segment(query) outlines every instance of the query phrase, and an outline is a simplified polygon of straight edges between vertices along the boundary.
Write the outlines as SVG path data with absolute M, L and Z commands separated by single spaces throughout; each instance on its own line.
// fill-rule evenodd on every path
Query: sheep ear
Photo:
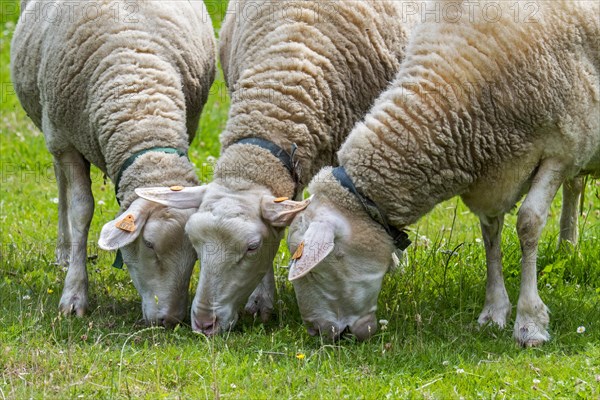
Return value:
M 262 217 L 272 225 L 278 227 L 282 227 L 290 225 L 295 216 L 301 211 L 305 209 L 311 203 L 313 196 L 310 197 L 302 201 L 297 201 L 289 200 L 286 198 L 276 198 L 272 196 L 264 196 L 261 200 L 261 211 Z
M 138 237 L 146 222 L 152 208 L 156 207 L 154 204 L 142 199 L 136 199 L 125 212 L 115 219 L 105 224 L 102 228 L 98 242 L 99 247 L 104 250 L 115 250 L 125 246 L 133 242 Z
M 167 206 L 180 209 L 197 208 L 200 206 L 206 186 L 185 187 L 181 186 L 172 186 L 170 187 L 142 188 L 135 189 L 135 193 L 142 198 L 147 200 Z
M 291 259 L 288 277 L 290 281 L 301 278 L 309 272 L 328 256 L 334 248 L 334 226 L 327 223 L 312 223 L 304 234 L 302 242 L 299 243 Z

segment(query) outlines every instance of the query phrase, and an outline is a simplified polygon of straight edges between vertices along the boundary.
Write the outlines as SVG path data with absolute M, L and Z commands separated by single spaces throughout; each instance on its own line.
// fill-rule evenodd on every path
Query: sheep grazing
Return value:
M 103 227 L 99 241 L 100 247 L 107 250 L 120 249 L 133 281 L 141 295 L 144 318 L 150 323 L 171 326 L 186 316 L 189 280 L 197 255 L 183 232 L 186 222 L 194 211 L 169 208 L 137 197 L 134 189 L 144 186 L 191 186 L 199 184 L 193 166 L 185 155 L 195 131 L 215 73 L 216 46 L 210 20 L 203 2 L 111 1 L 75 4 L 64 1 L 31 1 L 22 3 L 21 16 L 15 31 L 11 51 L 11 72 L 15 90 L 24 109 L 44 134 L 47 146 L 53 157 L 59 193 L 59 221 L 56 257 L 58 264 L 69 266 L 59 307 L 62 313 L 83 315 L 88 307 L 88 280 L 86 268 L 86 244 L 94 207 L 90 177 L 90 164 L 94 164 L 114 181 L 121 215 Z
M 334 163 L 334 154 L 351 128 L 367 111 L 375 99 L 394 77 L 404 52 L 410 20 L 402 15 L 403 1 L 290 2 L 248 1 L 231 1 L 221 32 L 220 55 L 232 100 L 228 122 L 221 136 L 222 152 L 214 172 L 214 181 L 197 191 L 196 201 L 200 210 L 189 220 L 186 230 L 200 258 L 201 270 L 199 283 L 192 307 L 192 328 L 209 335 L 229 330 L 237 321 L 239 309 L 246 303 L 246 310 L 267 320 L 273 308 L 274 288 L 273 263 L 285 226 L 290 223 L 293 215 L 307 205 L 309 200 L 297 203 L 285 199 L 299 196 L 304 186 L 322 166 Z M 168 189 L 154 188 L 139 191 L 141 197 L 173 206 L 188 206 L 194 203 L 192 189 L 174 193 Z
M 518 213 L 517 231 L 523 252 L 521 286 L 513 337 L 523 346 L 536 346 L 548 340 L 548 311 L 537 292 L 536 263 L 538 242 L 553 198 L 563 181 L 571 198 L 565 199 L 563 240 L 573 231 L 573 208 L 581 175 L 600 172 L 600 99 L 599 88 L 600 56 L 597 46 L 600 36 L 600 15 L 598 2 L 566 1 L 530 3 L 488 2 L 498 11 L 493 19 L 473 9 L 473 3 L 439 1 L 427 4 L 428 10 L 454 7 L 454 17 L 435 20 L 431 14 L 413 30 L 404 61 L 391 87 L 380 96 L 366 118 L 355 126 L 339 152 L 340 167 L 321 170 L 308 186 L 315 199 L 296 219 L 290 228 L 289 245 L 296 253 L 290 265 L 289 279 L 293 281 L 302 316 L 310 331 L 338 337 L 347 327 L 360 339 L 366 339 L 376 331 L 375 312 L 382 279 L 390 265 L 393 242 L 387 231 L 403 228 L 417 221 L 437 204 L 458 194 L 480 219 L 487 257 L 488 279 L 486 303 L 478 321 L 505 325 L 511 309 L 502 276 L 500 241 L 504 215 L 527 193 Z M 532 4 L 537 8 L 526 22 L 515 15 L 515 7 L 528 8 Z

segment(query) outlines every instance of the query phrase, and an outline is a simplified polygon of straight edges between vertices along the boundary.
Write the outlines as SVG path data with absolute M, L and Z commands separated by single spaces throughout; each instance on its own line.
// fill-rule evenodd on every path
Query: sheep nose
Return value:
M 156 315 L 153 319 L 149 319 L 148 322 L 149 325 L 160 326 L 170 329 L 174 328 L 176 325 L 182 322 L 182 320 L 173 315 L 169 314 L 161 314 Z
M 310 336 L 316 336 L 320 335 L 324 338 L 334 341 L 339 340 L 343 333 L 344 333 L 348 330 L 348 326 L 341 326 L 335 322 L 325 321 L 318 321 L 320 322 L 308 323 L 307 326 L 307 331 Z
M 360 318 L 351 326 L 350 331 L 359 341 L 363 341 L 371 337 L 377 330 L 377 325 L 375 313 L 371 313 L 364 316 Z
M 218 332 L 218 326 L 215 319 L 215 321 L 205 322 L 201 322 L 199 323 L 200 329 L 201 332 L 207 336 L 212 336 L 217 334 Z
M 179 319 L 168 316 L 166 316 L 159 319 L 161 325 L 168 329 L 174 328 L 180 321 L 179 320 Z
M 197 317 L 195 312 L 193 318 L 192 325 L 192 329 L 197 332 L 200 332 L 207 336 L 212 336 L 218 333 L 219 327 L 216 316 L 208 317 L 209 318 L 203 317 Z

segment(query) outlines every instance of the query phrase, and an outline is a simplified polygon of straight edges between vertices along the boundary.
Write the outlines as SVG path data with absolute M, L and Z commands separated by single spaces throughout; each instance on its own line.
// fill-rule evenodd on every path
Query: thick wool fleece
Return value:
M 133 3 L 114 1 L 95 2 L 92 13 L 86 4 L 71 4 L 67 1 L 31 1 L 23 4 L 21 19 L 14 36 L 11 50 L 12 70 L 12 80 L 21 103 L 34 122 L 45 134 L 48 149 L 55 154 L 75 149 L 115 180 L 119 170 L 126 159 L 136 152 L 152 147 L 173 147 L 186 152 L 197 127 L 200 114 L 214 76 L 215 64 L 215 43 L 210 21 L 202 1 L 176 2 L 138 1 Z M 123 174 L 118 195 L 124 209 L 135 197 L 133 190 L 138 186 L 157 185 L 169 182 L 188 186 L 198 184 L 191 163 L 175 155 L 154 153 L 142 156 Z M 47 15 L 49 9 L 57 11 L 51 19 Z
M 469 199 L 469 207 L 479 215 L 498 215 L 508 211 L 526 189 L 540 161 L 549 158 L 562 159 L 572 175 L 600 170 L 600 95 L 599 91 L 600 55 L 598 48 L 600 37 L 599 3 L 590 1 L 535 2 L 539 8 L 530 22 L 515 18 L 513 3 L 494 2 L 494 6 L 503 8 L 499 21 L 489 21 L 477 14 L 471 21 L 466 3 L 460 21 L 424 22 L 413 31 L 405 60 L 395 81 L 381 96 L 365 119 L 356 126 L 339 152 L 339 159 L 359 190 L 378 204 L 396 226 L 403 227 L 416 221 L 436 204 L 457 194 Z
M 231 179 L 232 171 L 238 170 L 242 178 L 267 187 L 277 196 L 292 196 L 294 185 L 289 173 L 276 165 L 279 161 L 267 151 L 262 151 L 256 146 L 230 146 L 244 137 L 260 137 L 270 140 L 289 152 L 293 142 L 298 146 L 296 158 L 299 162 L 300 181 L 303 187 L 322 166 L 336 163 L 334 155 L 353 125 L 365 114 L 376 97 L 394 77 L 403 55 L 412 21 L 401 14 L 402 1 L 361 1 L 325 2 L 318 1 L 284 2 L 236 0 L 230 2 L 227 16 L 221 31 L 220 56 L 232 98 L 228 122 L 221 136 L 222 154 L 215 172 L 215 179 Z

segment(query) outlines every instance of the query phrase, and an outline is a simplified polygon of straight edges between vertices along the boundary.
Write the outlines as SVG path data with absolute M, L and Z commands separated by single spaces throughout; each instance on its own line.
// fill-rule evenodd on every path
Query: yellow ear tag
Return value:
M 184 189 L 184 187 L 182 186 L 176 185 L 178 186 L 171 186 L 170 189 L 172 191 L 180 191 Z
M 275 204 L 276 203 L 280 203 L 284 201 L 289 200 L 289 198 L 287 197 L 278 197 L 273 200 Z
M 117 222 L 115 226 L 119 229 L 120 229 L 127 232 L 134 232 L 136 228 L 135 227 L 135 220 L 133 215 L 131 214 L 126 215 L 121 221 Z
M 304 246 L 304 242 L 302 241 L 298 246 L 292 257 L 292 260 L 296 260 L 302 257 L 303 253 Z

